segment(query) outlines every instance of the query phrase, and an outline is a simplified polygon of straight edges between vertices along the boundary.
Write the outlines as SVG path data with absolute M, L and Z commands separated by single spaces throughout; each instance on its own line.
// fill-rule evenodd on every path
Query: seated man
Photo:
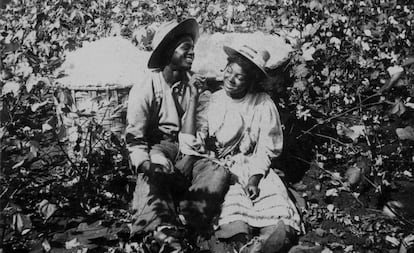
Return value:
M 219 208 L 219 199 L 224 198 L 225 188 L 210 185 L 209 182 L 226 180 L 228 174 L 225 169 L 192 171 L 191 156 L 187 156 L 177 164 L 179 168 L 187 171 L 176 171 L 175 165 L 179 158 L 178 135 L 187 116 L 189 110 L 196 110 L 199 94 L 199 87 L 205 82 L 201 76 L 190 72 L 194 56 L 194 44 L 198 38 L 198 23 L 193 19 L 188 19 L 178 23 L 173 21 L 162 24 L 156 33 L 153 40 L 153 51 L 148 63 L 149 70 L 146 76 L 131 89 L 128 103 L 126 137 L 127 147 L 130 153 L 131 165 L 138 175 L 132 206 L 135 211 L 135 220 L 131 233 L 136 234 L 145 234 L 167 228 L 171 231 L 185 223 L 195 228 L 208 223 L 210 218 L 205 214 Z M 204 219 L 195 220 L 187 215 L 196 213 Z M 187 182 L 183 174 L 191 175 L 191 179 Z M 178 205 L 185 216 L 178 214 Z M 213 207 L 206 202 L 214 204 Z M 201 192 L 206 194 L 197 194 Z

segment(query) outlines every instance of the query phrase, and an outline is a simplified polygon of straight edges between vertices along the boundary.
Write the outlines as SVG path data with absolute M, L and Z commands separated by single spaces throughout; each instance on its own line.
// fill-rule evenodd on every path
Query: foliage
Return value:
M 366 250 L 381 247 L 391 249 L 412 230 L 413 226 L 408 214 L 401 211 L 403 202 L 392 200 L 393 194 L 408 180 L 413 180 L 414 166 L 414 60 L 414 5 L 408 1 L 316 1 L 281 1 L 270 6 L 264 1 L 249 1 L 244 10 L 239 4 L 231 27 L 226 26 L 227 18 L 222 11 L 228 3 L 224 1 L 214 4 L 201 4 L 199 10 L 194 2 L 168 1 L 158 4 L 148 1 L 81 1 L 59 0 L 37 1 L 13 0 L 0 3 L 0 85 L 2 89 L 1 104 L 0 236 L 3 250 L 42 250 L 49 252 L 51 248 L 65 248 L 68 252 L 84 248 L 97 252 L 116 248 L 118 241 L 126 252 L 143 245 L 125 243 L 125 228 L 121 224 L 130 220 L 128 205 L 130 189 L 128 163 L 123 143 L 109 133 L 105 132 L 100 124 L 91 120 L 72 128 L 69 135 L 62 121 L 60 112 L 82 116 L 66 92 L 53 85 L 54 71 L 65 59 L 65 52 L 79 48 L 83 41 L 91 41 L 107 36 L 120 35 L 132 40 L 140 47 L 149 49 L 151 25 L 156 22 L 188 15 L 195 16 L 205 31 L 247 31 L 261 29 L 267 32 L 280 34 L 296 48 L 285 68 L 285 80 L 292 85 L 280 87 L 276 82 L 270 92 L 278 101 L 280 107 L 295 115 L 301 126 L 294 134 L 296 141 L 306 143 L 311 136 L 316 156 L 314 162 L 298 154 L 303 163 L 313 164 L 305 177 L 304 193 L 308 206 L 305 217 L 310 231 L 301 241 L 318 242 L 330 249 L 348 252 Z

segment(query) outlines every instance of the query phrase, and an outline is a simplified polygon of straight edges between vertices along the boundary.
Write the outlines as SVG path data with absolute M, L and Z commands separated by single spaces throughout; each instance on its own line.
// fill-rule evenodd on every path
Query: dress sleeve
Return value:
M 196 119 L 196 136 L 189 134 L 179 132 L 179 144 L 180 150 L 183 154 L 190 155 L 201 155 L 206 153 L 205 144 L 205 140 L 208 135 L 208 118 L 207 114 L 210 102 L 211 92 L 207 90 L 200 94 L 199 101 L 197 106 Z
M 255 150 L 253 154 L 249 159 L 248 163 L 250 175 L 255 175 L 257 174 L 266 175 L 270 167 L 272 159 L 280 155 L 282 151 L 283 145 L 283 134 L 282 127 L 279 114 L 277 109 L 274 103 L 270 97 L 266 96 L 266 99 L 261 103 L 257 109 L 257 113 L 259 114 L 259 134 Z
M 150 114 L 153 113 L 151 107 L 155 98 L 153 88 L 152 80 L 149 75 L 140 83 L 138 83 L 133 86 L 129 94 L 127 114 L 126 141 L 127 148 L 130 154 L 131 165 L 137 168 L 145 161 L 150 160 L 148 152 L 148 144 L 146 136 L 147 131 L 150 120 Z

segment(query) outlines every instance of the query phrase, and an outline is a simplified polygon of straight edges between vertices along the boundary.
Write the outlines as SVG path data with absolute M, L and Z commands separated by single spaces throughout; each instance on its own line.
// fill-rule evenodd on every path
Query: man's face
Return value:
M 186 36 L 179 40 L 177 44 L 177 46 L 174 51 L 170 63 L 175 70 L 190 70 L 194 59 L 194 44 L 193 40 L 190 36 Z

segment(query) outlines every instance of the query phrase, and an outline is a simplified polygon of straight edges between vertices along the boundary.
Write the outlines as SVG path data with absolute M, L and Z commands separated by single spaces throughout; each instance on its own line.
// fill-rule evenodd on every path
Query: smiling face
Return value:
M 177 45 L 172 55 L 170 63 L 173 69 L 178 70 L 190 70 L 194 59 L 194 43 L 193 39 L 189 36 L 185 36 L 180 39 L 176 45 Z
M 226 67 L 224 71 L 223 82 L 223 87 L 227 95 L 233 98 L 240 98 L 244 97 L 247 93 L 249 89 L 249 79 L 248 75 L 244 69 L 239 64 L 234 62 L 230 62 Z

